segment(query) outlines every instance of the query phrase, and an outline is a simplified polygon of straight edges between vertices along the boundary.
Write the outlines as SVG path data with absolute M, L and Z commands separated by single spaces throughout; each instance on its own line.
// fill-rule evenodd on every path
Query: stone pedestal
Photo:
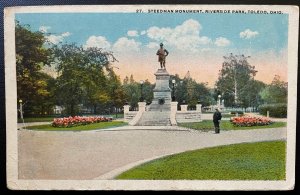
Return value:
M 202 104 L 196 104 L 196 111 L 202 112 Z
M 175 115 L 171 115 L 171 90 L 169 86 L 169 82 L 170 76 L 168 72 L 164 69 L 158 69 L 156 73 L 154 74 L 156 77 L 156 83 L 155 87 L 153 91 L 153 95 L 154 97 L 152 103 L 148 106 L 147 111 L 140 112 L 140 109 L 144 110 L 144 105 L 146 108 L 146 104 L 142 105 L 143 101 L 139 103 L 139 112 L 135 118 L 137 121 L 136 123 L 134 119 L 133 122 L 128 123 L 131 125 L 150 126 L 166 126 L 175 124 L 176 125 Z M 163 103 L 159 101 L 163 99 Z
M 156 73 L 154 74 L 156 77 L 156 84 L 154 89 L 153 90 L 154 94 L 154 98 L 153 99 L 152 104 L 158 104 L 158 100 L 162 98 L 165 100 L 165 104 L 170 104 L 171 100 L 171 90 L 169 86 L 169 82 L 170 76 L 166 69 L 158 69 Z
M 129 107 L 129 105 L 125 105 L 123 106 L 124 112 L 124 114 L 129 112 L 130 105 Z
M 176 113 L 177 112 L 177 108 L 178 102 L 171 102 L 171 110 L 172 114 L 174 111 Z
M 171 102 L 171 113 L 170 117 L 171 125 L 177 125 L 176 118 L 177 108 L 178 102 Z
M 181 107 L 181 111 L 187 111 L 187 109 L 188 105 L 180 105 Z
M 146 111 L 146 102 L 138 102 L 139 112 L 143 112 Z

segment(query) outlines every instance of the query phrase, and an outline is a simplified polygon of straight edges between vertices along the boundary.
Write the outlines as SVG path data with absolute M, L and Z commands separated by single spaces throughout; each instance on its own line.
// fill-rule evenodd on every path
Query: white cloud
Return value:
M 216 45 L 219 47 L 224 47 L 230 45 L 230 41 L 228 39 L 223 37 L 220 37 L 216 39 L 215 44 Z
M 140 32 L 140 35 L 144 35 L 148 32 L 144 30 Z
M 249 29 L 244 30 L 246 31 L 240 32 L 240 38 L 248 39 L 256 37 L 259 33 L 256 31 L 252 31 Z
M 63 38 L 62 36 L 52 35 L 48 35 L 50 36 L 46 36 L 46 39 L 50 42 L 54 44 L 56 44 L 60 42 L 62 42 Z
M 129 30 L 127 33 L 127 35 L 131 37 L 135 37 L 139 36 L 139 35 L 138 31 L 134 30 Z
M 72 34 L 68 32 L 64 32 L 66 33 L 62 33 L 61 35 L 52 35 L 54 34 L 47 36 L 45 36 L 48 41 L 54 44 L 57 44 L 63 41 L 64 38 L 69 36 Z
M 151 27 L 147 30 L 147 34 L 149 38 L 159 41 L 164 40 L 171 36 L 172 32 L 172 29 L 170 28 L 161 28 L 154 26 L 155 27 Z
M 197 21 L 193 19 L 189 19 L 174 28 L 165 27 L 161 28 L 155 26 L 151 27 L 147 30 L 147 36 L 151 39 L 158 42 L 162 42 L 167 45 L 174 47 L 179 50 L 195 52 L 199 50 L 202 45 L 212 44 L 212 40 L 208 37 L 204 36 L 200 36 L 200 31 L 202 28 L 201 24 Z
M 207 52 L 213 50 L 210 48 L 205 48 L 201 49 L 201 52 Z
M 212 41 L 209 37 L 203 36 L 199 38 L 199 43 L 205 45 L 212 43 Z
M 39 29 L 39 31 L 43 33 L 47 33 L 47 31 L 52 27 L 48 26 L 40 26 Z
M 140 49 L 141 43 L 139 42 L 137 42 L 133 39 L 129 39 L 126 37 L 122 37 L 120 38 L 114 43 L 113 47 L 113 51 L 122 52 L 139 51 Z
M 150 42 L 145 46 L 151 49 L 158 48 L 159 46 L 159 44 L 155 42 Z
M 64 34 L 63 32 L 61 36 L 66 37 L 70 36 L 72 34 L 69 32 L 65 32 Z
M 107 41 L 105 37 L 101 36 L 96 36 L 92 35 L 94 36 L 90 36 L 86 42 L 86 45 L 85 43 L 84 48 L 92 47 L 96 47 L 100 48 L 109 49 L 111 46 L 111 44 Z

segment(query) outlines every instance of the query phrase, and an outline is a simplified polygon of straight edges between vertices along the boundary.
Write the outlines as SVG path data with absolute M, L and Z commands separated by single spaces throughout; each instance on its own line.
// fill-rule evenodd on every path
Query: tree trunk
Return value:
M 70 108 L 70 114 L 71 116 L 75 116 L 74 109 L 74 105 L 75 104 L 71 103 Z
M 95 105 L 97 104 L 93 105 L 93 110 L 94 108 L 93 113 L 96 114 L 97 114 L 97 105 Z
M 237 82 L 235 77 L 234 82 L 234 102 L 236 106 L 237 104 Z

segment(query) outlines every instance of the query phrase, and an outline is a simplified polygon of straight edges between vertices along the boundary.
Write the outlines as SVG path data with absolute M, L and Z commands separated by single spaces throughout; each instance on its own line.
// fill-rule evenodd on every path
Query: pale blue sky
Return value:
M 275 74 L 280 75 L 285 81 L 287 77 L 287 64 L 288 14 L 197 14 L 193 13 L 189 14 L 154 14 L 145 13 L 141 14 L 131 13 L 29 13 L 16 14 L 16 19 L 22 24 L 29 24 L 34 32 L 41 30 L 51 34 L 46 34 L 49 41 L 53 43 L 74 43 L 88 47 L 99 47 L 113 52 L 118 61 L 115 65 L 121 67 L 115 71 L 123 78 L 132 74 L 137 80 L 146 78 L 154 82 L 153 72 L 159 67 L 155 53 L 162 41 L 170 53 L 167 59 L 167 68 L 170 74 L 179 74 L 182 78 L 189 70 L 193 79 L 202 82 L 208 82 L 212 87 L 217 79 L 219 70 L 221 69 L 224 55 L 229 55 L 229 53 L 251 55 L 250 64 L 255 66 L 258 71 L 256 78 L 270 84 Z
M 284 14 L 279 15 L 241 14 L 180 14 L 176 15 L 170 14 L 143 14 L 127 13 L 123 14 L 109 13 L 45 13 L 39 14 L 36 13 L 32 14 L 17 14 L 15 18 L 23 24 L 29 24 L 34 31 L 38 31 L 41 26 L 49 26 L 48 33 L 60 34 L 66 32 L 72 33 L 63 39 L 66 41 L 84 45 L 87 40 L 92 35 L 105 37 L 111 43 L 117 42 L 118 38 L 126 36 L 128 30 L 135 30 L 139 32 L 146 30 L 153 26 L 174 28 L 187 20 L 192 19 L 199 22 L 201 26 L 200 36 L 205 36 L 213 40 L 219 37 L 223 37 L 229 40 L 231 44 L 226 47 L 239 49 L 250 47 L 254 49 L 261 50 L 271 49 L 278 51 L 287 46 L 287 37 L 288 15 Z M 253 38 L 247 39 L 240 38 L 240 32 L 249 29 L 254 32 L 258 32 L 258 35 Z M 134 37 L 135 40 L 140 42 L 144 45 L 151 41 L 145 34 L 144 36 Z

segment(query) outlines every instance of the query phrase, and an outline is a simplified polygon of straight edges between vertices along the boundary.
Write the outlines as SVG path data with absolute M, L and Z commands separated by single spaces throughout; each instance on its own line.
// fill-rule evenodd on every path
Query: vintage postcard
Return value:
M 75 190 L 292 190 L 295 184 L 296 119 L 297 97 L 297 67 L 299 10 L 298 6 L 244 5 L 102 5 L 98 6 L 38 6 L 8 7 L 4 9 L 6 107 L 7 147 L 7 184 L 9 189 L 34 190 L 70 189 Z

